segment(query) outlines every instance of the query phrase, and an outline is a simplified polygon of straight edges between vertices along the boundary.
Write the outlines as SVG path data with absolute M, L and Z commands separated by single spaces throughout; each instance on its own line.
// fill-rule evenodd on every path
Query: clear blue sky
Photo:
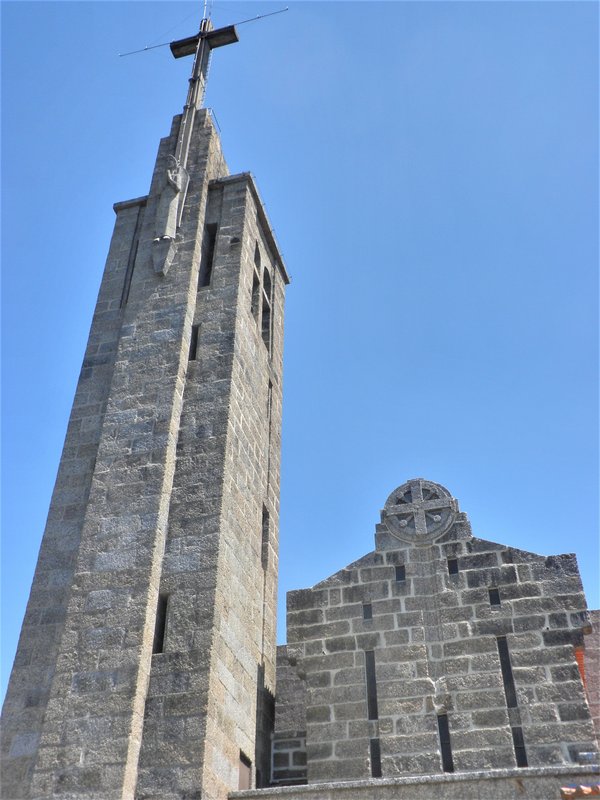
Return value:
M 597 329 L 598 195 L 598 4 L 577 2 L 311 3 L 293 3 L 287 13 L 239 28 L 241 43 L 214 53 L 207 104 L 214 107 L 231 172 L 250 170 L 256 175 L 293 280 L 288 292 L 285 363 L 279 639 L 284 641 L 284 591 L 313 584 L 372 549 L 374 526 L 388 493 L 417 475 L 445 484 L 471 519 L 475 535 L 546 554 L 577 552 L 589 603 L 598 608 Z M 159 139 L 184 103 L 190 60 L 174 61 L 167 47 L 124 59 L 116 53 L 188 35 L 198 26 L 198 5 L 185 3 L 4 2 L 2 6 L 3 374 L 3 684 L 8 679 L 114 219 L 111 203 L 147 193 Z M 214 3 L 213 18 L 218 26 L 282 7 L 283 3 Z

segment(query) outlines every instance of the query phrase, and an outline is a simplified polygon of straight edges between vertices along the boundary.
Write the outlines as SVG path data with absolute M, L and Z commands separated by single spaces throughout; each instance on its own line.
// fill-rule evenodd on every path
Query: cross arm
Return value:
M 191 37 L 169 43 L 172 54 L 175 58 L 179 58 L 195 54 L 198 42 L 201 38 L 205 40 L 211 50 L 229 44 L 237 43 L 239 39 L 235 26 L 233 25 L 209 31 L 202 31 Z

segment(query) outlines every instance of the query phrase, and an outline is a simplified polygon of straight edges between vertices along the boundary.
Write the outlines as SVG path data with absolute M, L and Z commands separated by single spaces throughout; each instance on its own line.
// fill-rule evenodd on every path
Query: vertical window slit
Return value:
M 512 727 L 511 729 L 516 761 L 518 767 L 527 767 L 528 765 L 523 735 L 522 727 Z
M 516 689 L 510 659 L 507 641 L 506 637 L 497 637 L 497 646 L 499 654 L 507 708 L 517 708 L 517 702 Z
M 189 358 L 190 361 L 196 360 L 197 356 L 198 345 L 199 329 L 200 325 L 193 325 L 192 327 L 190 343 Z
M 372 738 L 370 741 L 370 751 L 371 773 L 372 778 L 378 778 L 382 777 L 381 761 L 380 742 L 379 738 Z
M 153 643 L 152 654 L 163 653 L 164 649 L 166 633 L 168 602 L 168 594 L 160 594 L 158 598 Z
M 406 580 L 406 574 L 405 565 L 397 565 L 395 568 L 395 579 L 398 583 Z
M 438 729 L 441 749 L 443 772 L 454 772 L 454 768 L 450 738 L 448 717 L 445 713 L 437 716 Z
M 363 619 L 368 620 L 372 620 L 373 616 L 372 611 L 372 604 L 370 603 L 365 603 L 367 604 L 363 604 Z
M 263 272 L 263 286 L 262 309 L 261 335 L 269 353 L 271 349 L 271 303 L 272 287 L 270 274 L 266 266 Z
M 203 236 L 201 250 L 201 257 L 198 281 L 198 289 L 209 286 L 211 280 L 214 257 L 215 246 L 217 234 L 217 223 L 210 223 L 205 226 Z
M 270 517 L 267 509 L 263 504 L 262 517 L 262 534 L 261 557 L 262 568 L 266 569 L 268 565 L 269 547 L 269 537 Z
M 375 661 L 375 656 L 374 651 L 365 651 L 366 683 L 367 681 L 367 704 L 368 720 L 374 720 L 378 719 L 377 688 L 376 682 Z
M 255 319 L 258 320 L 259 308 L 260 302 L 260 279 L 258 274 L 255 270 L 253 273 L 252 295 L 251 298 L 251 311 Z

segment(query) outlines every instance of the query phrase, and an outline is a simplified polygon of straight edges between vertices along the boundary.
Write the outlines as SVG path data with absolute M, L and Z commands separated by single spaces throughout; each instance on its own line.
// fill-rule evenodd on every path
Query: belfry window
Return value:
M 270 274 L 266 266 L 263 272 L 262 305 L 261 335 L 269 353 L 271 349 L 271 319 L 272 321 L 271 308 L 272 284 Z
M 255 248 L 254 263 L 253 279 L 251 301 L 251 310 L 254 317 L 258 322 L 258 320 L 260 305 L 260 269 L 261 265 L 259 248 L 257 243 Z

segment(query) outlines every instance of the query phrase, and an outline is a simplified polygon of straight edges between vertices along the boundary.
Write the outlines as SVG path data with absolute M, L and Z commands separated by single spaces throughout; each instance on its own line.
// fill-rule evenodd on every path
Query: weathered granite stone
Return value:
M 275 669 L 275 618 L 277 571 L 284 289 L 288 278 L 251 175 L 229 176 L 211 119 L 205 109 L 197 114 L 188 161 L 190 180 L 175 256 L 167 275 L 154 272 L 152 250 L 153 228 L 165 167 L 175 148 L 180 119 L 161 143 L 149 197 L 116 205 L 117 219 L 77 391 L 22 635 L 4 710 L 2 795 L 7 798 L 142 798 L 222 800 L 238 784 L 241 759 L 252 763 L 252 782 L 268 783 Z M 155 647 L 157 610 L 163 603 L 160 646 Z
M 580 763 L 583 753 L 596 750 L 593 727 L 575 654 L 589 628 L 586 606 L 574 555 L 544 557 L 472 536 L 466 517 L 444 487 L 417 479 L 396 490 L 387 501 L 375 534 L 377 549 L 313 587 L 288 594 L 288 638 L 294 645 L 298 680 L 304 683 L 305 694 L 296 690 L 293 702 L 305 705 L 308 784 L 373 777 L 380 769 L 372 763 L 370 741 L 376 740 L 384 778 L 419 773 L 440 774 L 449 768 L 443 758 L 437 716 L 447 718 L 453 769 L 461 771 Z

